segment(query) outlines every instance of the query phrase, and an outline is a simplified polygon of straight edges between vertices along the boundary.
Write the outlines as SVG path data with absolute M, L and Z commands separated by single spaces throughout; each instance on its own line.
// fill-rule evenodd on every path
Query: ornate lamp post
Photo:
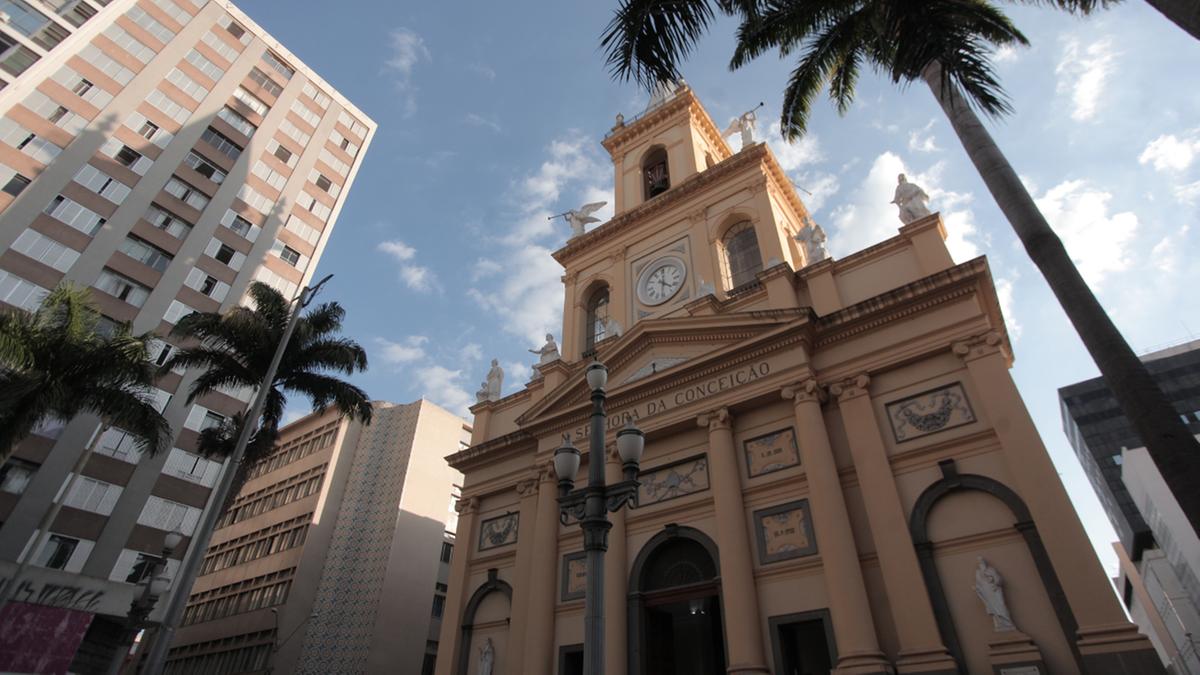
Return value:
M 569 437 L 564 437 L 564 445 L 554 452 L 554 465 L 559 484 L 560 519 L 565 525 L 569 517 L 575 517 L 580 523 L 583 533 L 586 564 L 584 667 L 584 675 L 604 675 L 604 555 L 607 549 L 607 535 L 612 526 L 607 514 L 628 505 L 632 508 L 637 505 L 639 464 L 644 448 L 644 433 L 630 424 L 616 434 L 617 449 L 623 463 L 624 480 L 612 485 L 605 485 L 605 443 L 606 415 L 605 411 L 607 368 L 596 361 L 585 370 L 593 406 L 590 425 L 588 484 L 575 491 L 574 483 L 581 461 L 581 451 L 573 446 Z
M 176 530 L 165 535 L 161 557 L 152 562 L 140 585 L 143 589 L 141 594 L 133 600 L 126 618 L 126 625 L 118 642 L 116 651 L 108 670 L 109 675 L 118 675 L 123 668 L 131 646 L 138 632 L 146 623 L 159 598 L 171 588 L 171 580 L 165 573 L 166 562 L 185 536 Z

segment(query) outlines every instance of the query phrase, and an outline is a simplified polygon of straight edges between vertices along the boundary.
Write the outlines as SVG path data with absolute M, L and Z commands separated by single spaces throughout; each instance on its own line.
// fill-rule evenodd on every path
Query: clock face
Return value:
M 681 259 L 672 256 L 659 259 L 649 264 L 641 274 L 637 287 L 638 298 L 644 305 L 655 306 L 664 303 L 677 294 L 682 287 L 686 277 L 686 267 Z

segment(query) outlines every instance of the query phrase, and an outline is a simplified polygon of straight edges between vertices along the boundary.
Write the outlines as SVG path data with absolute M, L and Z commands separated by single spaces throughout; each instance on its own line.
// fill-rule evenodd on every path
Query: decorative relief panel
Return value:
M 639 506 L 646 506 L 709 489 L 709 481 L 706 454 L 661 467 L 639 473 Z
M 759 550 L 760 561 L 764 564 L 811 555 L 817 552 L 816 540 L 813 534 L 807 498 L 778 506 L 756 511 L 754 517 Z
M 478 550 L 481 551 L 517 543 L 519 513 L 513 512 L 486 520 L 481 522 Z
M 744 441 L 744 449 L 749 477 L 755 477 L 801 464 L 793 427 L 789 427 L 764 435 Z
M 581 551 L 564 555 L 562 561 L 562 568 L 561 601 L 567 601 L 585 598 L 586 584 L 586 552 Z
M 955 383 L 887 404 L 886 410 L 896 441 L 901 442 L 911 440 L 930 434 L 968 424 L 977 421 L 961 383 Z

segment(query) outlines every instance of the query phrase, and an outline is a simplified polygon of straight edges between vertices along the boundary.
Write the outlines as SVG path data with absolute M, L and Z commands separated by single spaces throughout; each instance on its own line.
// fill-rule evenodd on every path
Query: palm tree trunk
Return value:
M 949 119 L 959 139 L 985 184 L 1054 294 L 1095 362 L 1125 415 L 1129 419 L 1183 511 L 1200 535 L 1200 448 L 1200 444 L 1181 421 L 1178 413 L 1122 336 L 1078 271 L 1061 241 L 1049 225 L 1011 166 L 977 116 L 953 83 L 943 83 L 940 65 L 935 62 L 924 71 L 923 77 Z
M 1200 3 L 1195 0 L 1147 0 L 1148 4 L 1196 39 L 1200 39 Z

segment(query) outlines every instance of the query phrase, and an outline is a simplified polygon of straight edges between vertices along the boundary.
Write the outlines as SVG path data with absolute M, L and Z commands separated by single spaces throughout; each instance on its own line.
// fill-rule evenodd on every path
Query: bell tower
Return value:
M 793 239 L 811 218 L 765 142 L 755 142 L 733 152 L 689 86 L 681 85 L 655 94 L 646 110 L 629 121 L 621 115 L 602 143 L 614 163 L 614 218 L 571 240 L 553 255 L 564 267 L 565 301 L 562 349 L 565 361 L 577 360 L 645 319 L 686 313 L 685 306 L 707 295 L 723 300 L 756 284 L 763 270 L 783 264 L 795 271 L 806 264 L 802 247 Z

